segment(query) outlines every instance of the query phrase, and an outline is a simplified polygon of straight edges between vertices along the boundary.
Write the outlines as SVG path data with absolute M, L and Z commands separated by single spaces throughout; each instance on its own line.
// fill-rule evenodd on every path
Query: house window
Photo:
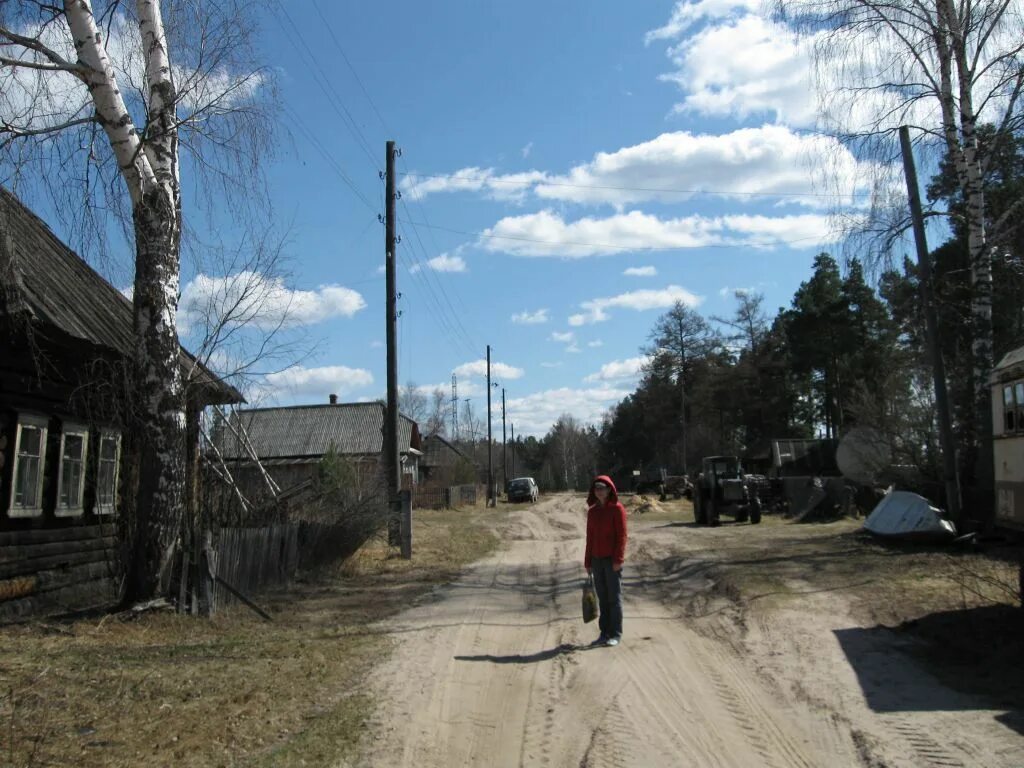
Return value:
M 47 430 L 47 422 L 45 418 L 21 414 L 18 420 L 15 443 L 15 460 L 9 512 L 10 517 L 28 517 L 40 515 L 42 511 L 42 492 Z
M 83 499 L 88 433 L 86 429 L 77 425 L 65 424 L 61 439 L 57 506 L 55 512 L 56 516 L 73 516 L 83 514 Z
M 100 438 L 98 456 L 96 510 L 96 514 L 114 514 L 116 507 L 116 492 L 118 477 L 120 439 L 119 435 L 111 433 L 103 433 Z
M 1004 426 L 1005 431 L 1011 433 L 1015 431 L 1016 423 L 1016 411 L 1014 401 L 1014 387 L 1010 385 L 1003 386 Z
M 1024 431 L 1024 381 L 1015 382 L 1016 410 L 1016 429 L 1020 432 Z

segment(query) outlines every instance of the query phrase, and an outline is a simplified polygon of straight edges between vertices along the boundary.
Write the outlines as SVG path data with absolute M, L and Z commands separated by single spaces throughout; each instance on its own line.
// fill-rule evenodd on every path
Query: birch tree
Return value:
M 977 453 L 976 474 L 983 482 L 992 474 L 988 451 L 991 426 L 988 379 L 993 364 L 992 267 L 995 251 L 1007 228 L 1023 210 L 1019 200 L 990 230 L 986 225 L 985 174 L 993 152 L 998 150 L 998 141 L 986 153 L 977 141 L 980 122 L 996 125 L 996 137 L 1008 137 L 1021 130 L 1024 114 L 1019 105 L 1024 76 L 1024 27 L 1021 0 L 774 0 L 775 17 L 806 34 L 812 45 L 824 128 L 857 147 L 863 156 L 871 149 L 873 157 L 888 161 L 899 157 L 895 131 L 903 123 L 915 130 L 919 149 L 931 149 L 933 164 L 941 154 L 950 157 L 963 200 L 971 271 L 972 385 L 975 406 L 970 447 Z
M 179 538 L 185 498 L 185 383 L 180 362 L 177 317 L 183 220 L 182 151 L 188 156 L 189 169 L 205 172 L 194 187 L 229 200 L 250 187 L 239 175 L 254 170 L 268 147 L 263 99 L 270 75 L 251 60 L 252 4 L 234 0 L 135 0 L 62 0 L 54 5 L 28 0 L 0 4 L 0 148 L 6 182 L 12 185 L 45 178 L 58 209 L 70 218 L 84 205 L 86 222 L 90 211 L 119 211 L 134 252 L 133 300 L 135 347 L 132 369 L 131 429 L 141 449 L 126 599 L 153 597 L 165 586 Z M 94 231 L 103 233 L 106 222 L 92 218 Z

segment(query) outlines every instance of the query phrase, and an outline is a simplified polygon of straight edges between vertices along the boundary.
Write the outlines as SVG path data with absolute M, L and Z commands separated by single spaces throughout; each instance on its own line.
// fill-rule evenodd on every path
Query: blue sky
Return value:
M 768 310 L 787 304 L 818 251 L 831 248 L 825 200 L 813 179 L 813 145 L 792 95 L 807 75 L 766 56 L 720 71 L 705 50 L 711 45 L 722 58 L 745 55 L 722 45 L 713 33 L 751 50 L 740 26 L 752 13 L 744 4 L 649 2 L 392 3 L 376 4 L 292 0 L 264 26 L 268 57 L 279 68 L 286 120 L 300 116 L 305 125 L 270 171 L 277 214 L 291 224 L 290 245 L 298 287 L 312 292 L 333 284 L 357 291 L 366 305 L 350 315 L 325 319 L 309 330 L 327 340 L 314 360 L 275 380 L 279 403 L 324 401 L 332 390 L 348 400 L 379 396 L 385 385 L 383 232 L 376 217 L 382 210 L 384 141 L 393 138 L 402 149 L 399 204 L 400 380 L 449 389 L 452 371 L 459 373 L 460 397 L 473 396 L 478 414 L 485 400 L 478 364 L 488 343 L 518 431 L 542 434 L 562 411 L 591 422 L 635 385 L 636 359 L 654 321 L 678 298 L 707 315 L 729 315 L 736 304 L 731 291 L 743 287 L 764 293 Z M 309 143 L 307 129 L 315 134 L 336 167 Z M 309 77 L 311 51 L 324 78 Z M 757 40 L 774 48 L 762 26 Z
M 315 354 L 266 380 L 261 403 L 324 403 L 332 391 L 346 401 L 380 398 L 385 386 L 383 183 L 385 140 L 394 139 L 402 150 L 398 171 L 400 381 L 449 390 L 453 371 L 477 414 L 485 407 L 482 361 L 490 343 L 496 381 L 507 391 L 510 418 L 520 434 L 543 434 L 562 412 L 592 423 L 636 386 L 641 347 L 658 316 L 679 300 L 708 316 L 732 314 L 736 289 L 763 292 L 767 311 L 787 305 L 820 250 L 836 251 L 839 237 L 831 213 L 864 192 L 860 165 L 835 141 L 815 132 L 815 103 L 806 46 L 761 16 L 757 0 L 516 2 L 511 4 L 391 2 L 386 5 L 322 0 L 271 2 L 262 21 L 261 55 L 278 74 L 284 131 L 268 170 L 276 231 L 285 233 L 291 279 L 266 295 L 290 309 L 292 324 L 317 344 Z M 223 286 L 224 274 L 201 273 L 186 259 L 182 277 L 182 318 L 187 340 L 189 305 Z M 228 237 L 239 234 L 224 215 L 219 226 Z

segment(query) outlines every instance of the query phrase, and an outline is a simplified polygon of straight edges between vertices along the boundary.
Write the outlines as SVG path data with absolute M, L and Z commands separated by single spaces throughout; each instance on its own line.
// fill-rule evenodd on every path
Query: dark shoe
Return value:
M 594 640 L 591 644 L 593 646 L 597 646 L 606 645 L 608 638 L 602 632 L 598 638 Z
M 619 638 L 612 637 L 605 640 L 605 647 L 614 647 L 618 645 L 620 641 Z

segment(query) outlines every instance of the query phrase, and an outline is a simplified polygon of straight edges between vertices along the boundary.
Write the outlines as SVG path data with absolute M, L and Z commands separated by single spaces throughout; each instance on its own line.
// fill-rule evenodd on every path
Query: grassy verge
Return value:
M 404 608 L 431 587 L 451 579 L 466 565 L 493 550 L 498 541 L 492 531 L 500 518 L 484 509 L 415 513 L 414 560 L 402 561 L 379 541 L 370 542 L 347 562 L 281 592 L 258 598 L 275 619 L 268 624 L 242 608 L 233 608 L 208 621 L 168 614 L 151 614 L 132 621 L 113 616 L 68 624 L 38 623 L 0 629 L 0 764 L 15 766 L 129 766 L 144 765 L 207 766 L 280 766 L 329 764 L 352 754 L 359 730 L 375 703 L 360 688 L 367 672 L 389 652 L 388 636 L 366 631 L 368 624 Z

